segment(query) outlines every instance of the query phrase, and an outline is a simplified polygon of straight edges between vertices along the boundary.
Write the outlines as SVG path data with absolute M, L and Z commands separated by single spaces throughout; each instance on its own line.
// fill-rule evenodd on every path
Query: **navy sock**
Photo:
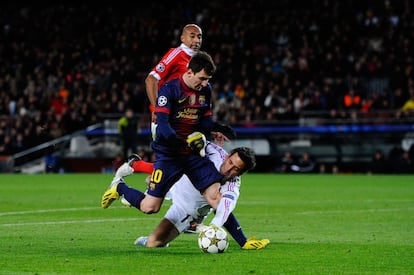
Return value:
M 140 205 L 141 201 L 145 198 L 145 194 L 140 191 L 129 187 L 125 184 L 124 183 L 120 183 L 117 188 L 117 192 L 121 195 L 125 196 L 124 197 L 130 204 L 138 209 L 140 209 Z
M 246 243 L 247 239 L 244 234 L 241 228 L 241 227 L 233 213 L 231 213 L 228 218 L 224 225 L 223 225 L 226 229 L 236 241 L 239 245 L 241 247 Z

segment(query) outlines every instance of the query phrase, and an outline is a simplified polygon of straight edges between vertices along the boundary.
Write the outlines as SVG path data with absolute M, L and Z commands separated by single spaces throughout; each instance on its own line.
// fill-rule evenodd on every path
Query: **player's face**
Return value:
M 202 34 L 201 29 L 195 26 L 188 26 L 184 31 L 181 37 L 182 42 L 187 46 L 194 50 L 194 51 L 198 51 L 201 47 L 202 41 Z
M 224 161 L 220 167 L 220 172 L 225 178 L 227 180 L 240 175 L 245 164 L 244 163 L 240 158 L 237 152 L 236 154 L 226 156 L 225 160 Z
M 188 77 L 186 83 L 190 88 L 194 90 L 199 91 L 204 87 L 207 86 L 208 83 L 212 76 L 210 76 L 202 69 L 200 72 L 194 73 L 191 69 L 187 71 Z

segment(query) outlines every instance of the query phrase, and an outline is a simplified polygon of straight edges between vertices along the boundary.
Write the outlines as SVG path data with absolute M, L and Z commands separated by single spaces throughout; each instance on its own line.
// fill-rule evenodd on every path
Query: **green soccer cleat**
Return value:
M 247 250 L 257 250 L 265 248 L 270 242 L 270 241 L 271 240 L 267 239 L 258 240 L 253 237 L 254 238 L 249 238 L 243 246 L 242 249 Z
M 119 183 L 123 183 L 122 178 L 115 178 L 112 182 L 107 191 L 103 194 L 101 204 L 102 208 L 107 208 L 111 205 L 113 201 L 117 200 L 120 196 L 118 192 L 117 193 L 117 188 L 119 184 Z

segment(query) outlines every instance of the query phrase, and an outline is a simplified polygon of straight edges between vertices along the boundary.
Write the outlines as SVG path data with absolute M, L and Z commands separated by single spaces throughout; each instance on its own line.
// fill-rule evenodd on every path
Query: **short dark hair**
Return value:
M 231 150 L 230 155 L 230 156 L 233 155 L 237 153 L 240 158 L 244 163 L 244 167 L 243 168 L 240 172 L 240 174 L 242 174 L 255 168 L 256 164 L 256 159 L 254 151 L 250 148 L 246 147 L 238 147 Z
M 205 72 L 210 76 L 211 76 L 215 73 L 216 69 L 214 62 L 209 54 L 203 51 L 199 51 L 193 55 L 189 63 L 188 68 L 189 68 L 195 73 L 199 72 L 204 69 Z

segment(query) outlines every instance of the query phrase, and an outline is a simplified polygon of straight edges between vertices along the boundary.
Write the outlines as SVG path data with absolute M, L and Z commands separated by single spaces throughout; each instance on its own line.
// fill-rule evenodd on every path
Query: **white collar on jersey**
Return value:
M 182 48 L 183 51 L 190 56 L 192 56 L 194 54 L 194 50 L 187 46 L 183 43 L 178 47 Z

